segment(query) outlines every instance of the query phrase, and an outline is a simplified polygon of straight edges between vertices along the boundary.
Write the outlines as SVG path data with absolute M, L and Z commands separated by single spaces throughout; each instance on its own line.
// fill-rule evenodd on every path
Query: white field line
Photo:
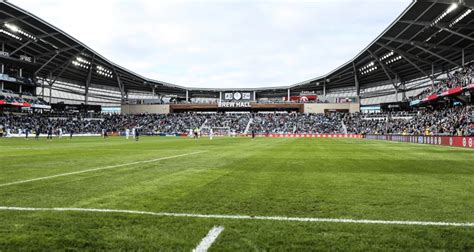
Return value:
M 191 251 L 193 252 L 207 252 L 209 248 L 210 248 L 217 238 L 224 229 L 222 226 L 215 226 L 210 230 L 206 236 L 202 239 L 200 243 L 196 248 Z
M 474 227 L 474 222 L 467 222 L 463 223 L 457 222 L 446 222 L 424 221 L 410 221 L 388 220 L 376 220 L 354 219 L 330 218 L 295 217 L 275 216 L 258 216 L 236 215 L 203 214 L 179 213 L 155 212 L 129 210 L 107 209 L 81 208 L 41 208 L 19 207 L 0 206 L 0 211 L 39 211 L 62 212 L 85 212 L 108 213 L 116 213 L 129 214 L 144 215 L 168 217 L 182 217 L 195 218 L 218 219 L 258 220 L 267 220 L 293 222 L 312 222 L 335 223 L 375 224 L 388 225 L 408 225 L 431 226 L 443 226 L 466 227 Z
M 18 181 L 2 184 L 0 184 L 0 187 L 3 187 L 13 185 L 20 184 L 37 181 L 50 179 L 59 177 L 75 175 L 85 173 L 97 171 L 102 170 L 113 169 L 115 168 L 127 166 L 139 164 L 155 162 L 163 160 L 171 159 L 185 156 L 194 155 L 206 152 L 208 151 L 198 151 L 200 152 L 195 152 L 165 157 L 149 160 L 140 161 L 120 164 L 116 165 L 107 166 L 72 172 L 48 176 L 36 178 L 25 180 Z

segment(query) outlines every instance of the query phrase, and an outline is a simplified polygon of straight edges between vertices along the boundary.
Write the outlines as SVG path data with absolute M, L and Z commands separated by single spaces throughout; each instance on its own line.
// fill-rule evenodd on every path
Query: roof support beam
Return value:
M 461 67 L 459 64 L 448 59 L 433 52 L 418 45 L 413 45 L 417 48 L 425 52 L 430 54 L 443 60 L 451 64 L 456 66 Z
M 75 55 L 70 58 L 62 65 L 58 67 L 52 71 L 51 71 L 52 73 L 56 72 L 56 70 L 60 69 L 62 66 L 62 69 L 54 78 L 51 83 L 52 86 L 56 81 L 69 67 L 72 62 L 72 60 L 76 57 Z
M 461 0 L 457 1 L 449 0 L 420 0 L 423 2 L 441 3 L 446 4 L 452 4 L 454 2 L 460 2 L 458 3 L 467 7 L 474 8 L 474 0 Z
M 57 53 L 55 54 L 47 61 L 37 70 L 35 71 L 34 76 L 35 76 L 47 65 L 57 56 L 59 55 L 59 52 L 55 52 Z
M 387 37 L 383 36 L 385 37 L 381 37 L 382 39 L 395 41 L 396 42 L 411 45 L 417 45 L 431 47 L 447 50 L 454 51 L 461 51 L 462 49 L 462 48 L 450 46 L 446 46 L 428 43 L 417 41 L 401 39 L 397 39 L 389 37 Z
M 379 45 L 400 55 L 405 60 L 419 71 L 419 72 L 428 77 L 429 76 L 431 76 L 419 67 L 419 66 L 409 59 L 409 56 L 408 56 L 404 53 L 396 49 L 392 48 L 388 46 L 386 46 L 380 43 L 376 43 Z
M 382 68 L 385 74 L 389 80 L 392 84 L 395 89 L 397 89 L 396 85 L 394 81 L 388 72 L 387 68 L 386 67 L 379 59 L 374 53 L 369 50 L 367 50 L 371 56 L 375 59 Z
M 15 50 L 8 55 L 12 56 L 13 55 L 29 44 L 33 41 L 31 40 L 27 41 L 27 42 L 23 44 Z
M 446 27 L 441 27 L 443 28 L 439 28 L 441 29 L 448 32 L 461 37 L 469 40 L 474 41 L 474 38 L 471 37 L 460 33 L 452 30 Z
M 8 18 L 0 20 L 0 23 L 7 23 L 19 20 L 25 19 L 29 17 L 28 15 L 23 15 L 21 16 Z M 0 13 L 6 14 L 10 16 L 10 15 L 3 11 L 0 11 Z
M 63 48 L 50 52 L 48 52 L 34 56 L 34 57 L 39 58 L 50 55 L 56 53 L 68 51 L 75 48 L 79 47 L 81 45 L 74 45 L 72 46 L 68 46 L 70 47 Z
M 382 43 L 376 42 L 376 44 L 386 49 L 394 52 L 402 56 L 404 56 L 413 60 L 415 60 L 426 64 L 431 66 L 432 62 L 418 57 L 414 55 L 407 52 L 404 52 L 400 50 L 387 45 Z

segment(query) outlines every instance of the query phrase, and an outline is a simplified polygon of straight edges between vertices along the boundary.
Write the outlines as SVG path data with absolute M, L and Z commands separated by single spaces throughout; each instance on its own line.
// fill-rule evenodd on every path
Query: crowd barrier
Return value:
M 474 137 L 472 136 L 460 137 L 462 136 L 416 136 L 394 135 L 366 135 L 366 139 L 382 140 L 413 143 L 435 145 L 440 145 L 456 147 L 470 148 L 473 149 L 474 147 Z

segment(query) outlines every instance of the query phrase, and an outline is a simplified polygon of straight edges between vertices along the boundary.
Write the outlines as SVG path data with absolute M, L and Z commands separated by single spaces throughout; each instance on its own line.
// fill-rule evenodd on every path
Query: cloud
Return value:
M 378 35 L 407 7 L 411 0 L 367 0 L 265 1 L 208 1 L 104 0 L 63 1 L 59 0 L 10 0 L 14 4 L 25 9 L 63 30 L 114 62 L 144 76 L 180 85 L 199 87 L 255 87 L 289 85 L 327 73 L 352 58 Z

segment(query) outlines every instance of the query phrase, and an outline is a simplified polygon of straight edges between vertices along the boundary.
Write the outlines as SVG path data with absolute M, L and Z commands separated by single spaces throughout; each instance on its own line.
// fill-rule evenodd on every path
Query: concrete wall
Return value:
M 170 106 L 168 105 L 163 105 L 159 104 L 151 105 L 142 104 L 138 105 L 129 104 L 125 104 L 121 106 L 121 113 L 124 114 L 166 114 L 170 113 Z
M 326 109 L 327 110 L 349 110 L 350 113 L 360 112 L 360 104 L 358 103 L 317 103 L 315 104 L 304 104 L 304 113 L 324 113 Z

